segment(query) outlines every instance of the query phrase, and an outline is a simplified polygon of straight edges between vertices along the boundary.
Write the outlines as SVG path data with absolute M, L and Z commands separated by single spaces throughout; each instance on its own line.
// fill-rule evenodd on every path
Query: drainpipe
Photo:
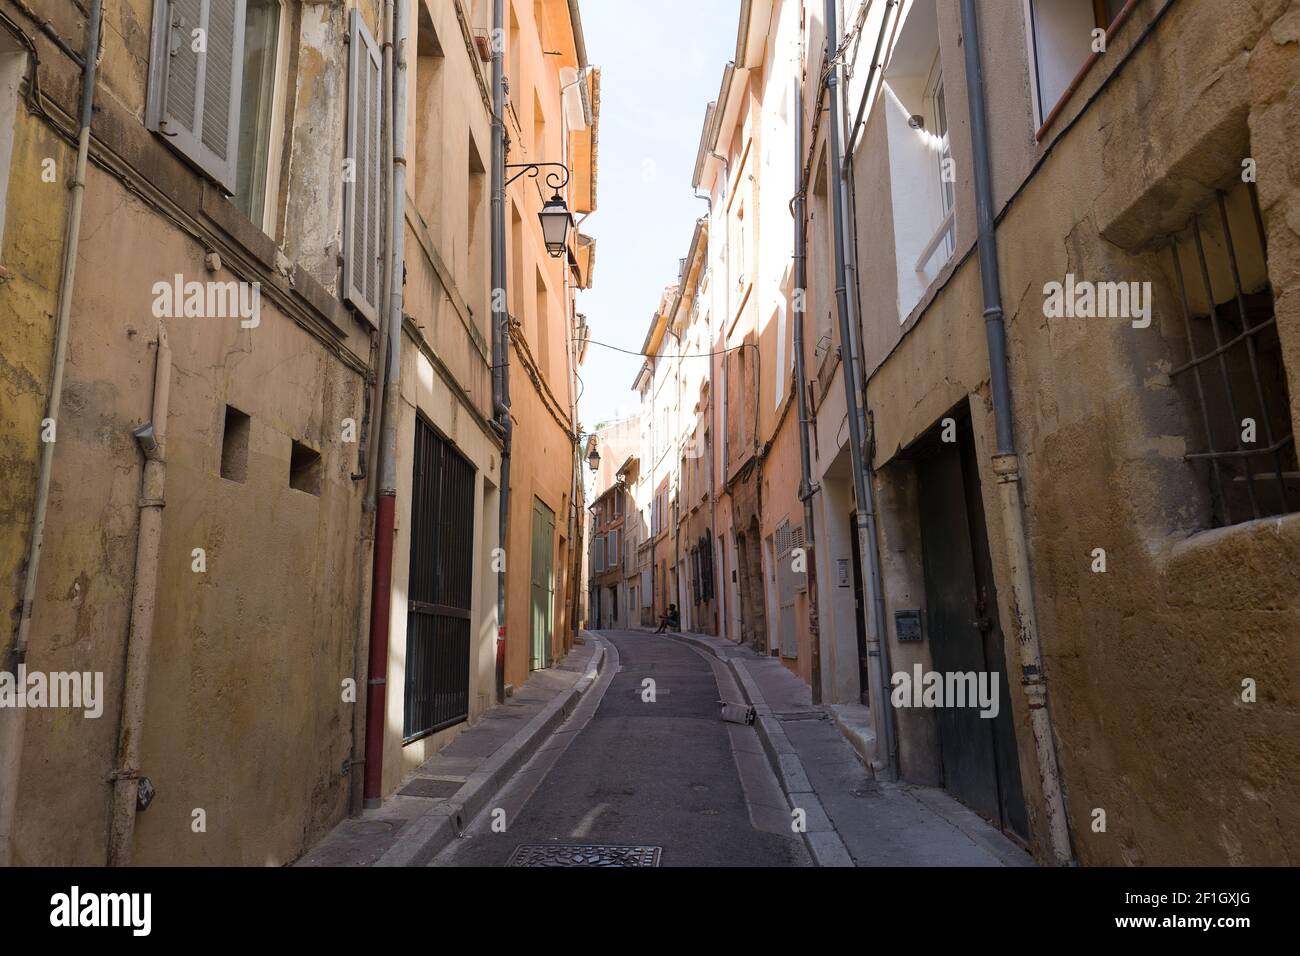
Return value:
M 812 703 L 822 704 L 820 630 L 817 593 L 813 496 L 816 492 L 811 478 L 810 423 L 807 401 L 807 377 L 804 336 L 804 303 L 806 299 L 807 277 L 806 198 L 802 188 L 802 161 L 804 146 L 804 115 L 802 76 L 796 83 L 795 132 L 795 193 L 794 212 L 795 229 L 794 246 L 795 285 L 800 307 L 794 310 L 793 323 L 796 398 L 799 423 L 801 477 L 799 496 L 803 505 L 807 570 L 805 590 L 808 606 L 811 655 L 810 668 Z
M 993 209 L 990 155 L 977 16 L 975 0 L 962 0 L 961 17 L 973 152 L 978 228 L 978 249 L 997 445 L 992 464 L 998 485 L 1008 557 L 1011 565 L 1012 595 L 1009 605 L 1020 656 L 1022 678 L 1034 739 L 1050 849 L 1058 865 L 1071 863 L 1072 853 L 1050 714 L 1046 699 L 1046 686 L 1029 565 L 1023 500 L 1021 496 L 1019 460 L 1014 438 L 1005 327 L 998 267 L 998 254 Z
M 108 866 L 125 866 L 131 864 L 140 775 L 139 770 L 156 600 L 166 472 L 165 445 L 170 389 L 171 355 L 164 326 L 159 324 L 151 419 L 133 433 L 145 457 L 139 504 L 140 512 L 130 626 L 127 647 L 120 719 L 117 764 L 111 776 L 113 790 L 108 851 Z
M 404 271 L 408 9 L 407 0 L 387 0 L 385 16 L 392 16 L 393 62 L 391 119 L 393 182 L 389 208 L 389 269 L 387 314 L 388 332 L 388 372 L 385 383 L 375 520 L 375 544 L 367 698 L 364 779 L 364 808 L 377 808 L 382 802 L 382 774 L 392 591 L 392 572 L 397 484 L 397 441 L 400 388 Z
M 373 612 L 373 576 L 367 576 L 365 570 L 374 563 L 376 494 L 378 489 L 378 456 L 381 442 L 378 438 L 382 425 L 383 404 L 386 391 L 389 325 L 385 309 L 379 322 L 377 350 L 373 351 L 374 379 L 367 392 L 368 407 L 373 408 L 373 434 L 366 449 L 361 475 L 352 477 L 365 481 L 357 556 L 358 592 L 353 660 L 353 675 L 368 673 L 370 616 Z M 384 137 L 382 159 L 384 172 L 381 201 L 386 211 L 391 209 L 393 193 L 392 64 L 393 42 L 393 23 L 392 0 L 385 0 L 381 69 L 385 80 L 380 94 Z M 349 775 L 349 812 L 356 816 L 363 808 L 367 710 L 364 701 L 353 709 L 351 752 L 347 771 Z M 380 302 L 389 302 L 391 268 L 382 271 Z M 391 230 L 383 238 L 384 263 L 389 263 L 391 252 Z
M 513 424 L 510 411 L 508 368 L 510 348 L 507 303 L 508 278 L 506 266 L 505 197 L 505 171 L 506 151 L 504 45 L 504 0 L 493 0 L 493 35 L 492 54 L 493 110 L 491 227 L 492 239 L 491 263 L 493 347 L 493 397 L 495 420 L 503 440 L 500 474 L 497 592 L 496 700 L 504 703 L 505 693 L 507 579 L 505 558 L 508 540 L 510 467 Z
M 60 411 L 87 166 L 102 15 L 102 0 L 92 0 L 86 23 L 86 45 L 83 63 L 80 126 L 77 157 L 70 186 L 72 194 L 62 264 L 52 372 L 46 419 L 57 423 Z M 34 509 L 32 533 L 27 557 L 21 613 L 11 657 L 11 672 L 16 674 L 19 666 L 25 663 L 29 640 L 48 505 L 55 441 L 43 442 Z M 25 708 L 12 708 L 3 722 L 0 751 L 0 865 L 9 865 L 12 861 L 18 782 L 24 738 Z
M 856 504 L 855 514 L 862 578 L 871 595 L 864 603 L 873 717 L 878 741 L 883 745 L 885 760 L 877 759 L 876 766 L 897 777 L 897 754 L 885 686 L 885 673 L 889 670 L 888 645 L 883 633 L 883 622 L 878 598 L 879 558 L 875 546 L 876 537 L 874 495 L 868 476 L 861 425 L 857 363 L 847 289 L 845 238 L 847 226 L 845 219 L 844 182 L 842 172 L 838 66 L 832 62 L 837 50 L 837 0 L 824 0 L 827 58 L 831 65 L 827 80 L 830 177 L 833 195 L 835 290 L 841 345 L 841 371 L 845 395 L 851 460 Z

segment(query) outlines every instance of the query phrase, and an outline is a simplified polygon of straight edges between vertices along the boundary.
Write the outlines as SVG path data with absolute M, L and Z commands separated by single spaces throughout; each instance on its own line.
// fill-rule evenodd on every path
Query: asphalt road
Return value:
M 661 847 L 661 866 L 810 866 L 802 839 L 789 828 L 788 807 L 758 750 L 754 730 L 720 721 L 717 701 L 721 696 L 713 668 L 704 656 L 678 642 L 644 633 L 603 631 L 599 635 L 613 646 L 603 696 L 595 685 L 590 697 L 498 795 L 498 799 L 468 827 L 465 835 L 432 861 L 434 866 L 505 866 L 520 845 L 553 847 L 580 845 Z M 644 679 L 654 680 L 655 701 L 644 701 Z

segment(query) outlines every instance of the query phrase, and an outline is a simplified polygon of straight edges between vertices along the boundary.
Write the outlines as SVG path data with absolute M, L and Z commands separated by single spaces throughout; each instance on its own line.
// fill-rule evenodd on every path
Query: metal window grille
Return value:
M 404 720 L 404 740 L 413 740 L 461 722 L 468 718 L 473 552 L 475 475 L 473 466 L 423 420 L 417 416 L 414 461 Z
M 1249 215 L 1240 214 L 1246 205 L 1240 196 L 1219 192 L 1212 207 L 1197 214 L 1182 235 L 1171 237 L 1170 245 L 1189 358 L 1170 375 L 1190 390 L 1201 421 L 1203 450 L 1190 452 L 1186 459 L 1205 468 L 1210 490 L 1213 525 L 1220 526 L 1295 511 L 1300 500 L 1300 486 L 1287 385 L 1273 307 L 1273 296 L 1266 277 L 1267 243 L 1258 198 L 1253 184 L 1242 184 L 1249 202 Z M 1234 230 L 1230 206 L 1238 208 L 1237 220 L 1253 221 L 1255 235 L 1246 243 Z M 1242 260 L 1257 250 L 1260 259 Z M 1191 259 L 1191 267 L 1184 270 L 1183 258 Z M 1248 263 L 1251 276 L 1243 278 Z

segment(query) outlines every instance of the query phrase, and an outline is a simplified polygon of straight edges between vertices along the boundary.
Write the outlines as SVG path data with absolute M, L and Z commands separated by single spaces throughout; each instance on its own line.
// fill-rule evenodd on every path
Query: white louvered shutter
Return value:
M 227 191 L 234 192 L 236 176 L 246 0 L 155 0 L 146 124 Z
M 373 324 L 377 325 L 381 307 L 382 231 L 385 217 L 381 208 L 381 143 L 382 63 L 380 50 L 357 9 L 351 11 L 349 54 L 348 108 L 345 157 L 351 170 L 344 183 L 343 264 L 344 297 Z

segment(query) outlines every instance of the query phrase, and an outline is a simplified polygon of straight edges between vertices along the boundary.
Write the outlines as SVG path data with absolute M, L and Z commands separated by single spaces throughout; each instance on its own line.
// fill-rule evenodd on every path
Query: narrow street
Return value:
M 646 633 L 604 631 L 610 655 L 605 676 L 568 722 L 510 782 L 495 803 L 507 812 L 505 832 L 492 832 L 493 808 L 487 808 L 432 866 L 505 866 L 518 846 L 574 847 L 648 846 L 662 848 L 660 866 L 807 866 L 811 862 L 802 840 L 791 830 L 789 810 L 779 784 L 767 764 L 755 729 L 718 720 L 718 700 L 725 694 L 709 660 L 701 653 L 670 639 Z M 654 681 L 655 700 L 643 700 L 645 679 Z
M 409 867 L 435 896 L 486 906 L 485 930 L 523 929 L 468 869 L 567 867 L 705 868 L 705 893 L 761 900 L 779 884 L 741 869 L 799 869 L 779 895 L 784 919 L 825 879 L 870 898 L 858 919 L 968 932 L 1012 900 L 1020 937 L 1083 928 L 1249 926 L 1253 878 L 1300 863 L 1300 158 L 1300 0 L 0 0 L 0 798 L 0 874 L 36 901 L 5 908 L 40 929 L 127 928 L 207 926 L 216 911 L 238 931 L 298 910 L 286 887 L 372 946 L 382 920 L 409 898 Z M 883 879 L 811 870 L 911 868 Z

